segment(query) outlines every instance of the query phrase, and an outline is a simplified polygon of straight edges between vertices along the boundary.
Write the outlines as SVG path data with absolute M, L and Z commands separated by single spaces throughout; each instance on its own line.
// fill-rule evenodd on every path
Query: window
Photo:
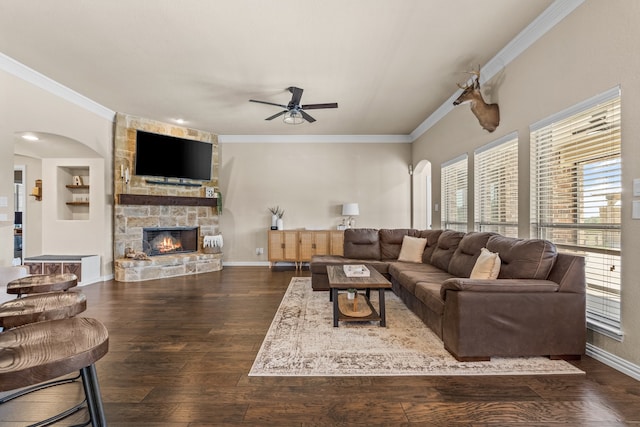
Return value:
M 442 228 L 467 232 L 467 154 L 442 164 L 441 171 Z
M 513 133 L 476 150 L 474 163 L 475 167 L 474 179 L 475 185 L 475 230 L 495 232 L 510 237 L 518 237 L 518 143 L 517 134 Z
M 532 181 L 531 200 L 532 235 L 550 240 L 561 249 L 581 254 L 586 257 L 587 299 L 587 320 L 590 328 L 616 338 L 621 338 L 620 313 L 621 261 L 620 239 L 621 235 L 621 159 L 620 89 L 616 88 L 531 127 Z

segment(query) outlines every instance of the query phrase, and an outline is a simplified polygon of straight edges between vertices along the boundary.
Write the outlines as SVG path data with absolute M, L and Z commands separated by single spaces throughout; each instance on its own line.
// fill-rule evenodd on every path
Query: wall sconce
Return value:
M 125 168 L 123 164 L 121 164 L 120 171 L 120 176 L 122 180 L 123 180 L 125 184 L 128 184 L 130 180 L 130 175 L 128 166 L 125 170 Z
M 358 203 L 346 203 L 342 205 L 342 215 L 349 217 L 347 221 L 346 228 L 353 228 L 355 225 L 355 220 L 353 216 L 359 216 L 359 207 Z
M 36 201 L 41 201 L 42 199 L 42 180 L 38 178 L 35 182 L 35 186 L 32 190 L 30 196 L 34 196 Z

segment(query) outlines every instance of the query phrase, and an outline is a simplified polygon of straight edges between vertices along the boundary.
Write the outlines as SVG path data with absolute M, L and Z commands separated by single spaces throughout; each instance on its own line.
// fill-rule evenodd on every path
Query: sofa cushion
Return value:
M 415 287 L 415 297 L 427 306 L 432 311 L 440 315 L 442 315 L 444 311 L 444 301 L 440 295 L 440 283 L 424 282 L 418 282 Z
M 438 239 L 442 232 L 442 230 L 421 230 L 416 236 L 427 239 L 427 242 L 423 254 L 422 258 L 422 262 L 430 265 L 433 252 L 437 245 Z
M 380 260 L 380 250 L 379 233 L 377 229 L 371 229 L 361 228 L 359 229 L 346 229 L 344 235 L 344 257 L 348 258 L 370 260 Z
M 397 261 L 389 263 L 389 273 L 396 282 L 413 294 L 415 293 L 415 287 L 417 283 L 421 281 L 428 282 L 440 285 L 444 281 L 453 277 L 448 273 L 428 264 L 416 263 L 409 263 Z
M 471 279 L 496 279 L 499 274 L 501 263 L 500 256 L 496 253 L 491 252 L 485 248 L 482 248 L 480 253 L 472 270 L 470 276 Z
M 523 239 L 507 237 L 499 235 L 494 235 L 489 238 L 486 246 L 489 251 L 498 253 L 501 260 L 501 266 L 498 278 L 503 279 L 546 279 L 554 265 L 557 255 L 557 251 L 555 245 L 548 241 L 539 239 Z
M 398 261 L 418 263 L 422 263 L 422 257 L 427 241 L 425 238 L 421 238 L 408 236 L 404 236 L 402 245 L 401 250 L 398 257 Z
M 450 230 L 444 230 L 440 235 L 436 246 L 433 251 L 430 263 L 431 264 L 445 271 L 448 271 L 449 262 L 459 243 L 466 233 Z
M 447 271 L 457 277 L 469 278 L 469 277 L 482 248 L 486 246 L 488 239 L 495 233 L 485 232 L 467 232 L 460 241 L 456 249 L 451 258 Z
M 383 260 L 397 260 L 400 253 L 403 242 L 403 238 L 408 235 L 416 238 L 419 232 L 413 229 L 379 229 L 380 247 L 380 258 Z

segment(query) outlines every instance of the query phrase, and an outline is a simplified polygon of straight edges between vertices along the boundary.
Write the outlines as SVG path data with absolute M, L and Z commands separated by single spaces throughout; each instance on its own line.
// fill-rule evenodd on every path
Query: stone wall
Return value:
M 195 206 L 165 206 L 125 205 L 119 203 L 119 194 L 132 194 L 166 196 L 205 197 L 205 187 L 213 187 L 218 190 L 219 153 L 217 135 L 205 132 L 118 113 L 116 117 L 114 136 L 114 258 L 117 280 L 128 281 L 144 280 L 218 270 L 222 269 L 221 254 L 212 255 L 203 253 L 202 242 L 203 236 L 219 234 L 217 207 Z M 136 136 L 136 130 L 140 130 L 182 138 L 213 143 L 212 170 L 212 180 L 199 186 L 151 184 L 142 177 L 134 175 Z M 142 251 L 142 228 L 147 227 L 177 227 L 179 226 L 194 226 L 199 228 L 198 254 L 168 255 L 153 257 L 151 261 L 132 261 L 124 258 L 125 248 L 130 248 L 138 252 Z M 128 183 L 122 175 L 127 175 L 130 179 Z M 178 179 L 168 181 L 179 184 Z

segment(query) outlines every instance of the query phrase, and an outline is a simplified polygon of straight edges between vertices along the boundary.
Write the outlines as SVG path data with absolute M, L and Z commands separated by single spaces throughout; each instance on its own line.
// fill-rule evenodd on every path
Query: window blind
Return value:
M 474 156 L 474 198 L 475 202 L 474 219 L 475 230 L 495 232 L 510 237 L 518 237 L 518 144 L 517 133 L 512 133 L 475 151 Z
M 552 241 L 562 250 L 570 251 L 585 256 L 586 262 L 587 296 L 587 320 L 590 328 L 614 337 L 621 337 L 620 311 L 621 265 L 621 111 L 619 87 L 580 105 L 581 109 L 574 108 L 531 127 L 532 160 L 531 199 L 532 235 Z
M 467 230 L 467 185 L 468 187 L 467 166 L 468 160 L 466 154 L 443 164 L 441 168 L 442 220 L 443 228 L 466 232 Z

